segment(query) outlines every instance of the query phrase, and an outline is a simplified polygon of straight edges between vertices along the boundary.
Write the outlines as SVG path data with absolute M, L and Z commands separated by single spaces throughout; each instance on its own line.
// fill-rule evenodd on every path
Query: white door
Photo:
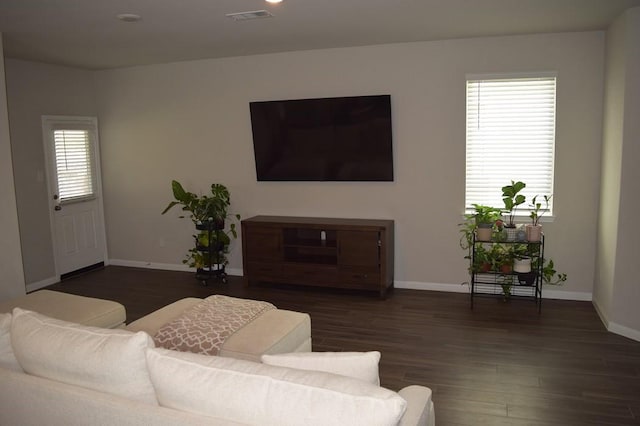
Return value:
M 106 261 L 106 246 L 101 191 L 100 167 L 98 143 L 97 120 L 92 117 L 74 117 L 44 116 L 42 121 L 47 165 L 50 213 L 56 268 L 56 272 L 58 276 Z

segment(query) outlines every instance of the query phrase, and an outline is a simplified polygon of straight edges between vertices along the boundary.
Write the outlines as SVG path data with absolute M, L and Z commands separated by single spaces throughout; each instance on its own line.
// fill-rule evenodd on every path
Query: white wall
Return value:
M 603 137 L 602 192 L 601 216 L 599 225 L 598 268 L 594 290 L 594 303 L 608 328 L 613 331 L 640 340 L 640 315 L 637 307 L 640 302 L 640 288 L 637 276 L 637 244 L 640 238 L 640 230 L 637 225 L 637 213 L 640 209 L 637 184 L 640 180 L 640 170 L 637 165 L 640 160 L 640 124 L 638 120 L 640 113 L 640 44 L 640 7 L 629 10 L 615 21 L 607 33 L 606 78 L 606 94 Z
M 11 122 L 12 153 L 15 172 L 15 182 L 21 241 L 23 248 L 25 279 L 28 285 L 38 287 L 56 282 L 52 237 L 50 228 L 48 196 L 45 173 L 45 158 L 43 145 L 41 119 L 41 115 L 77 115 L 96 116 L 95 95 L 92 72 L 67 67 L 57 66 L 12 59 L 7 59 L 6 64 L 8 105 Z
M 25 294 L 25 285 L 22 260 L 14 184 L 13 167 L 11 159 L 11 150 L 7 103 L 7 96 L 5 86 L 5 71 L 2 47 L 2 35 L 0 32 L 0 196 L 2 200 L 0 206 L 0 301 L 20 296 Z
M 593 287 L 601 139 L 604 37 L 602 32 L 578 33 L 486 38 L 308 51 L 178 63 L 96 72 L 96 86 L 98 94 L 108 246 L 111 259 L 142 264 L 176 265 L 191 244 L 190 224 L 177 219 L 177 211 L 161 217 L 160 213 L 171 199 L 170 180 L 177 179 L 192 191 L 204 191 L 212 181 L 226 184 L 232 192 L 232 210 L 246 217 L 261 214 L 377 218 L 390 218 L 396 221 L 396 284 L 407 286 L 464 291 L 460 284 L 468 279 L 457 227 L 461 219 L 464 197 L 465 143 L 465 73 L 552 71 L 558 72 L 556 176 L 554 193 L 556 221 L 545 225 L 548 240 L 547 253 L 554 258 L 557 268 L 570 276 L 563 289 L 573 297 L 589 299 Z M 394 135 L 395 183 L 256 183 L 248 105 L 250 101 L 369 94 L 392 94 Z M 233 249 L 230 268 L 241 270 L 240 242 Z

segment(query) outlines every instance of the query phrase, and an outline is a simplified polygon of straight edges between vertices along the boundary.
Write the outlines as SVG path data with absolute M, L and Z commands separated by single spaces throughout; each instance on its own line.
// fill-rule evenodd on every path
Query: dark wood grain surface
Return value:
M 465 294 L 396 289 L 383 300 L 369 293 L 308 287 L 261 285 L 246 288 L 241 277 L 230 277 L 228 284 L 213 283 L 205 288 L 189 273 L 109 266 L 53 285 L 49 289 L 118 301 L 126 307 L 128 323 L 185 296 L 205 297 L 214 293 L 270 301 L 280 308 L 308 312 L 311 316 L 314 351 L 356 351 L 379 350 L 382 354 L 380 372 L 382 385 L 393 390 L 412 384 L 426 385 L 433 390 L 437 425 L 640 425 L 640 343 L 606 331 L 590 302 L 545 300 L 543 312 L 538 314 L 534 302 L 523 300 L 477 299 L 473 311 L 469 309 L 469 297 Z

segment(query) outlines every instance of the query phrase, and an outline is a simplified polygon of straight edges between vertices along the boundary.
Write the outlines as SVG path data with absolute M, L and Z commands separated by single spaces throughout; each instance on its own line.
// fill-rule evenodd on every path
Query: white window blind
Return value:
M 94 196 L 94 179 L 92 154 L 90 132 L 86 130 L 53 130 L 55 159 L 55 164 L 57 173 L 58 193 L 60 202 L 71 201 L 90 198 Z
M 518 213 L 527 213 L 529 203 L 535 195 L 551 195 L 553 189 L 555 130 L 555 106 L 556 76 L 541 76 L 529 78 L 468 78 L 467 84 L 466 163 L 466 190 L 465 211 L 470 212 L 474 203 L 496 207 L 503 207 L 501 187 L 509 184 L 512 180 L 525 182 L 527 186 L 522 192 L 528 201 L 518 208 Z

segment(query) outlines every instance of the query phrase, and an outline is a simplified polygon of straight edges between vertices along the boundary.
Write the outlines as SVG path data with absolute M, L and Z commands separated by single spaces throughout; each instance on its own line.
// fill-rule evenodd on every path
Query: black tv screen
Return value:
M 250 109 L 256 169 L 257 181 L 393 181 L 392 129 L 390 95 L 348 97 L 250 102 Z

